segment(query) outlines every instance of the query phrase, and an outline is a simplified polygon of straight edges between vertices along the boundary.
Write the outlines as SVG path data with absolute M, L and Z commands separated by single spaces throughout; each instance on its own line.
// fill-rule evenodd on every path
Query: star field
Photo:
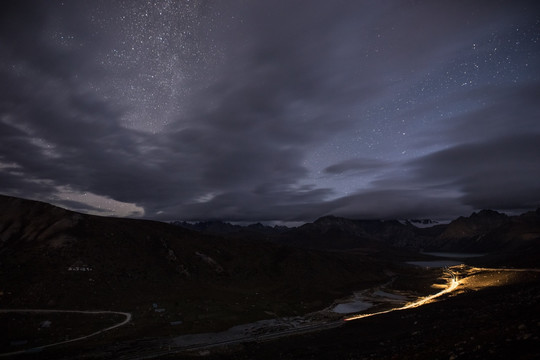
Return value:
M 540 92 L 540 19 L 535 1 L 481 1 L 472 3 L 401 1 L 374 3 L 350 1 L 304 3 L 300 1 L 115 1 L 8 1 L 3 7 L 0 35 L 0 70 L 3 80 L 0 90 L 0 193 L 49 201 L 80 211 L 164 219 L 260 221 L 305 221 L 329 214 L 353 217 L 453 217 L 486 207 L 511 212 L 540 206 L 540 187 L 535 179 L 540 175 L 540 113 L 537 99 Z
M 94 89 L 98 93 L 108 89 L 131 109 L 123 118 L 123 123 L 128 127 L 146 131 L 157 132 L 176 118 L 182 109 L 182 103 L 197 79 L 198 72 L 202 71 L 217 57 L 217 50 L 207 36 L 212 31 L 211 20 L 200 13 L 201 3 L 196 1 L 188 2 L 169 1 L 151 2 L 127 2 L 120 2 L 111 10 L 111 5 L 104 1 L 95 10 L 95 15 L 90 16 L 91 26 L 104 36 L 113 35 L 110 47 L 105 53 L 98 55 L 97 60 L 105 72 L 111 75 L 99 86 Z M 201 22 L 205 22 L 205 27 L 201 29 Z

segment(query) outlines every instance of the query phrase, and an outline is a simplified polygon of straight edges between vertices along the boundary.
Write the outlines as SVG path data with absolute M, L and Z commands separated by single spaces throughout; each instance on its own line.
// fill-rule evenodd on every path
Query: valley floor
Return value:
M 212 337 L 199 346 L 189 346 L 188 342 L 201 336 L 173 338 L 149 338 L 128 342 L 107 343 L 105 338 L 101 339 L 101 345 L 98 350 L 87 343 L 78 349 L 69 347 L 56 349 L 49 349 L 45 352 L 21 356 L 25 359 L 29 357 L 44 358 L 51 356 L 61 359 L 83 358 L 162 359 L 204 358 L 209 359 L 332 359 L 336 358 L 355 359 L 418 359 L 497 358 L 532 359 L 540 355 L 540 347 L 540 272 L 536 270 L 490 269 L 463 266 L 451 269 L 447 274 L 452 275 L 437 285 L 442 288 L 459 280 L 459 285 L 453 293 L 444 293 L 444 300 L 390 312 L 383 311 L 375 315 L 344 323 L 336 318 L 318 319 L 311 330 L 301 318 L 292 327 L 285 323 L 273 328 L 274 322 L 261 322 L 259 327 L 238 327 L 245 335 L 231 341 Z M 396 282 L 390 290 L 399 293 L 403 284 Z M 376 288 L 371 293 L 389 295 L 384 289 Z M 397 300 L 393 295 L 389 300 Z
M 507 283 L 496 287 L 484 287 L 480 290 L 477 281 L 471 281 L 471 286 L 466 285 L 461 289 L 461 293 L 444 301 L 431 303 L 421 307 L 374 316 L 351 322 L 341 327 L 331 330 L 285 338 L 270 342 L 243 344 L 234 348 L 224 349 L 220 352 L 206 353 L 205 359 L 349 359 L 532 359 L 537 359 L 540 355 L 540 272 L 523 272 Z M 167 357 L 167 359 L 189 358 L 188 355 Z M 481 280 L 486 273 L 480 273 L 477 280 Z

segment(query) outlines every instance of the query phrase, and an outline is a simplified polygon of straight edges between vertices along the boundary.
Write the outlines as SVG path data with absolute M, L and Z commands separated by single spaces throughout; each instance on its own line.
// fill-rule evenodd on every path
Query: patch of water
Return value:
M 480 257 L 486 255 L 482 253 L 463 253 L 443 252 L 420 252 L 423 254 L 435 256 L 439 257 L 450 258 L 463 259 L 467 258 Z
M 452 260 L 436 260 L 432 261 L 409 261 L 405 263 L 409 264 L 422 267 L 433 268 L 439 268 L 447 266 L 453 266 L 462 264 L 463 263 L 458 261 Z
M 339 304 L 335 306 L 332 310 L 333 312 L 341 314 L 347 314 L 360 312 L 365 310 L 373 306 L 373 304 L 365 301 L 359 300 L 352 302 Z

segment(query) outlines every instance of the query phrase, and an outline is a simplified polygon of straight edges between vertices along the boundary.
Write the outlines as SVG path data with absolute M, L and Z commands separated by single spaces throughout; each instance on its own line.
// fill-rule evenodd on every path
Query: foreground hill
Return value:
M 0 308 L 103 309 L 134 312 L 134 323 L 161 324 L 176 321 L 175 332 L 206 331 L 263 318 L 296 314 L 325 307 L 338 297 L 347 295 L 354 290 L 387 280 L 388 263 L 362 255 L 294 248 L 261 241 L 254 242 L 242 239 L 226 239 L 208 235 L 160 222 L 84 215 L 39 202 L 0 196 Z

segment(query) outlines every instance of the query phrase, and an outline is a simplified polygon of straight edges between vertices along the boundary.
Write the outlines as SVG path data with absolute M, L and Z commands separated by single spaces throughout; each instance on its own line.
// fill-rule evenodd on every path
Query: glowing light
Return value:
M 444 289 L 437 293 L 429 296 L 420 298 L 412 302 L 406 304 L 401 307 L 389 309 L 384 311 L 377 312 L 357 315 L 344 319 L 344 321 L 350 321 L 368 317 L 392 312 L 393 311 L 403 310 L 407 309 L 414 308 L 424 305 L 431 302 L 435 299 L 445 294 L 449 293 L 453 291 L 459 286 L 460 282 L 452 271 L 448 270 L 450 277 Z

